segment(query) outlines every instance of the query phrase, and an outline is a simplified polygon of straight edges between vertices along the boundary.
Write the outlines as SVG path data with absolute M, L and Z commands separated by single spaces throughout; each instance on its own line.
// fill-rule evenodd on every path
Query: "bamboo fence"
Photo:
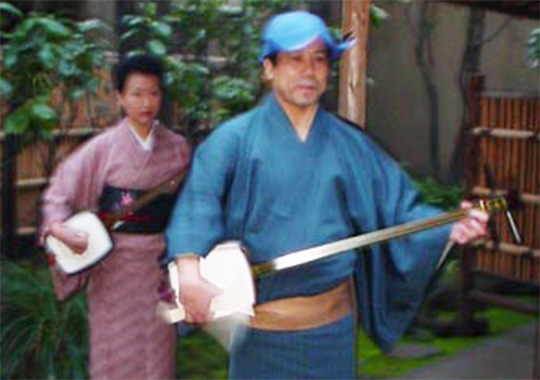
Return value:
M 467 168 L 467 182 L 469 194 L 480 196 L 501 195 L 513 189 L 519 196 L 520 206 L 512 211 L 523 240 L 519 245 L 514 240 L 506 216 L 502 213 L 494 216 L 495 235 L 488 241 L 477 246 L 472 263 L 474 272 L 491 274 L 502 278 L 530 284 L 537 287 L 540 283 L 540 116 L 539 94 L 493 93 L 483 91 L 483 78 L 479 77 L 473 87 L 470 106 L 471 114 L 469 149 Z

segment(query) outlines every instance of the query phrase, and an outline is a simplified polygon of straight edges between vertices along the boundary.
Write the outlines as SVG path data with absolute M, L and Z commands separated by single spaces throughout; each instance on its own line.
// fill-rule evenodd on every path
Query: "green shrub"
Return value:
M 423 201 L 428 204 L 438 207 L 444 210 L 450 210 L 459 207 L 459 204 L 464 195 L 464 190 L 463 186 L 457 185 L 444 185 L 438 182 L 434 179 L 430 177 L 418 180 L 415 180 L 416 187 L 421 195 Z
M 1 263 L 0 281 L 1 299 L 0 305 L 1 315 L 0 325 L 1 369 L 0 378 L 73 379 L 88 378 L 87 364 L 88 360 L 88 335 L 85 297 L 81 294 L 63 302 L 56 300 L 52 284 L 52 279 L 48 269 L 29 262 L 15 262 L 3 259 Z
M 106 66 L 105 50 L 108 46 L 106 40 L 98 36 L 108 30 L 108 26 L 100 20 L 92 19 L 79 22 L 50 13 L 31 12 L 27 16 L 11 4 L 0 2 L 0 16 L 10 15 L 18 21 L 12 31 L 2 30 L 3 42 L 0 48 L 0 95 L 5 97 L 8 107 L 8 113 L 3 123 L 4 133 L 28 137 L 33 136 L 48 137 L 64 115 L 66 106 L 73 107 L 76 100 L 97 90 L 101 84 L 99 77 L 95 75 L 95 69 Z M 52 95 L 55 88 L 61 88 L 64 105 L 55 107 L 52 103 Z

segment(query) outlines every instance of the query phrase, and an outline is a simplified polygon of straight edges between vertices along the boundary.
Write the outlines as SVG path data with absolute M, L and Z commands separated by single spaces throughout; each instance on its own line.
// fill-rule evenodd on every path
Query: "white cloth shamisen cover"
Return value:
M 251 269 L 244 250 L 238 241 L 229 241 L 218 245 L 205 257 L 201 257 L 200 262 L 201 276 L 209 282 L 221 290 L 221 293 L 214 297 L 210 305 L 210 310 L 213 316 L 213 320 L 203 327 L 220 342 L 228 350 L 242 334 L 244 328 L 248 323 L 249 318 L 254 316 L 255 292 L 254 283 Z M 174 303 L 159 301 L 157 312 L 167 323 L 176 323 L 185 320 L 185 311 L 180 301 L 178 285 L 178 272 L 175 261 L 171 261 L 168 266 L 169 282 L 173 292 Z
M 47 249 L 55 255 L 56 262 L 63 272 L 67 274 L 74 274 L 82 271 L 97 263 L 107 255 L 113 249 L 113 243 L 107 230 L 99 218 L 93 213 L 89 211 L 84 211 L 74 215 L 63 223 L 65 225 L 79 231 L 88 233 L 88 247 L 83 253 L 79 254 L 75 253 L 66 245 L 58 239 L 51 235 L 47 235 L 46 242 Z

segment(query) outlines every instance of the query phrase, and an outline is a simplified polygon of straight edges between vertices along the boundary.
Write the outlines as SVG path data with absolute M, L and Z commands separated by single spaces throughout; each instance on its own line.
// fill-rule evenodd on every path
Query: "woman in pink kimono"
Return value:
M 86 234 L 68 228 L 61 223 L 81 209 L 106 213 L 128 204 L 159 184 L 187 170 L 190 154 L 190 150 L 184 138 L 159 124 L 155 118 L 161 107 L 163 88 L 163 70 L 157 58 L 139 54 L 118 64 L 116 71 L 117 97 L 126 117 L 115 126 L 93 138 L 62 162 L 57 169 L 43 198 L 42 242 L 48 233 L 61 240 L 76 252 L 84 252 L 88 243 Z M 90 331 L 90 377 L 95 379 L 166 379 L 175 377 L 175 330 L 156 316 L 157 290 L 164 275 L 158 261 L 165 248 L 162 232 L 167 222 L 174 195 L 164 194 L 140 210 L 112 234 L 114 249 L 105 259 L 84 272 L 67 276 L 52 262 L 52 269 L 56 294 L 59 299 L 65 299 L 86 284 Z

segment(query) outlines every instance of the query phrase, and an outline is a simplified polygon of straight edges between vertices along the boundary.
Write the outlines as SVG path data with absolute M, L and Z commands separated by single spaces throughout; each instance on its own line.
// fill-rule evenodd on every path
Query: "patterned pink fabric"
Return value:
M 90 330 L 90 376 L 95 379 L 162 379 L 175 378 L 175 333 L 173 328 L 156 317 L 157 290 L 163 274 L 157 262 L 165 247 L 162 234 L 142 235 L 114 233 L 113 237 L 115 248 L 104 260 L 86 272 L 78 275 L 68 276 L 53 268 L 54 287 L 59 299 L 65 299 L 87 283 L 87 294 Z M 188 145 L 182 137 L 161 126 L 156 126 L 154 146 L 151 151 L 144 151 L 124 120 L 117 126 L 95 137 L 65 160 L 56 171 L 43 197 L 43 217 L 42 234 L 47 233 L 48 225 L 55 221 L 63 221 L 77 211 L 84 210 L 96 211 L 100 193 L 106 184 L 117 187 L 144 190 L 151 189 L 161 182 L 187 169 L 190 153 Z

